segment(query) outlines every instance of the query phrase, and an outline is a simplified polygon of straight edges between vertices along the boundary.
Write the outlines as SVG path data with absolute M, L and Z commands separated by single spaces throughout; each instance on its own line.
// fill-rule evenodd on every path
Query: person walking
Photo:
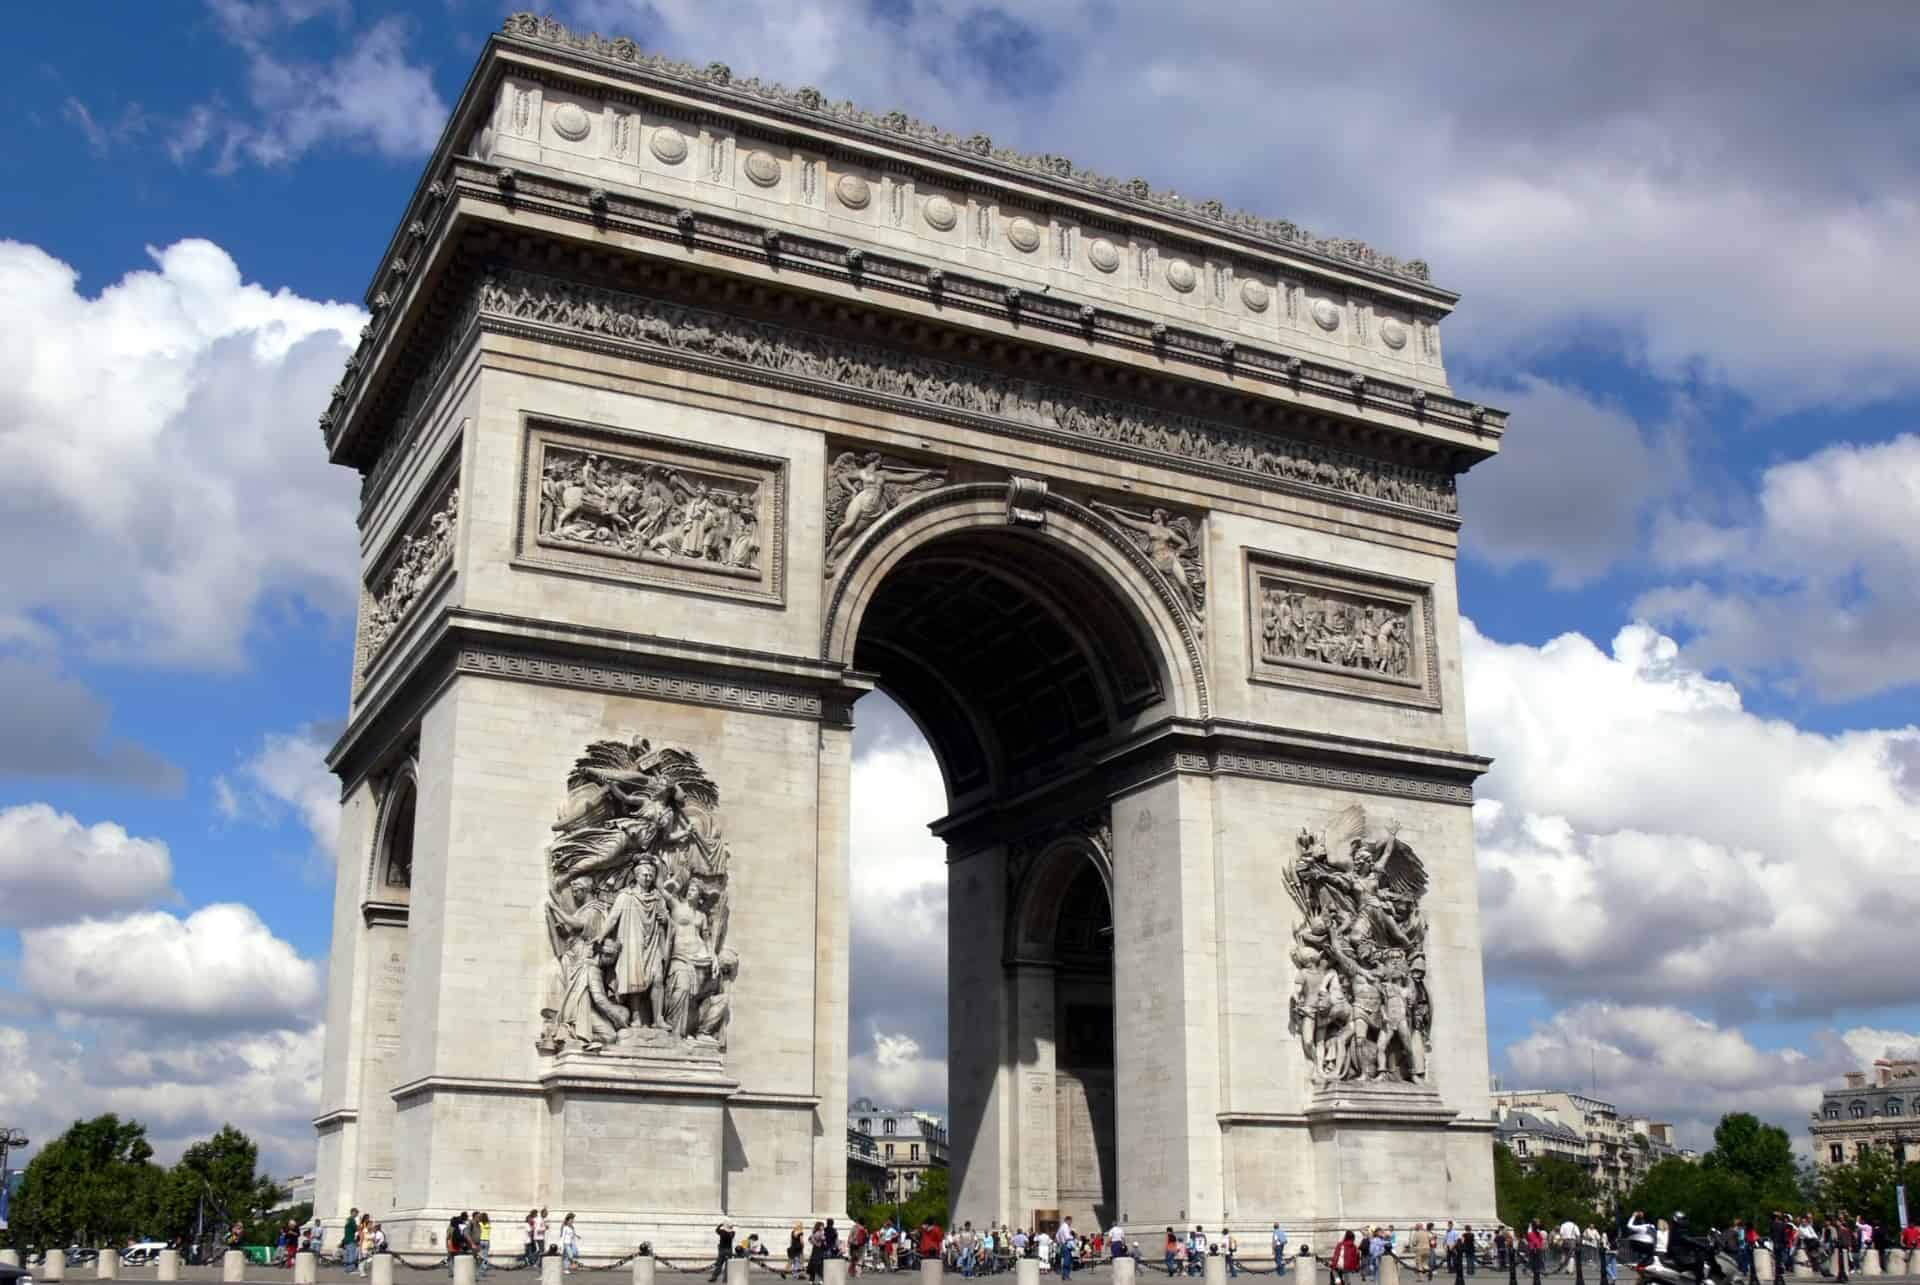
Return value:
M 1528 1263 L 1534 1285 L 1542 1285 L 1542 1277 L 1545 1265 L 1546 1249 L 1546 1239 L 1539 1222 L 1537 1219 L 1530 1222 L 1525 1241 Z
M 719 1281 L 725 1271 L 727 1262 L 732 1256 L 735 1233 L 734 1225 L 724 1220 L 715 1227 L 716 1243 L 716 1256 L 708 1279 L 710 1284 Z
M 816 1221 L 809 1235 L 808 1244 L 807 1280 L 817 1282 L 824 1280 L 824 1263 L 827 1255 L 824 1223 Z
M 1408 1239 L 1407 1246 L 1417 1277 L 1423 1281 L 1430 1280 L 1432 1273 L 1431 1255 L 1434 1238 L 1432 1224 L 1415 1223 Z
M 538 1257 L 536 1228 L 538 1216 L 538 1209 L 530 1209 L 524 1220 L 524 1244 L 522 1260 L 522 1267 L 530 1269 L 537 1267 Z
M 1237 1258 L 1238 1252 L 1237 1241 L 1229 1228 L 1222 1226 L 1221 1231 L 1222 1244 L 1229 1278 L 1237 1278 L 1238 1274 Z
M 1354 1232 L 1348 1229 L 1336 1246 L 1329 1265 L 1330 1273 L 1330 1285 L 1349 1285 L 1349 1275 L 1360 1269 L 1360 1254 Z
M 1166 1275 L 1171 1278 L 1177 1275 L 1176 1267 L 1180 1253 L 1180 1242 L 1176 1237 L 1172 1226 L 1167 1226 L 1165 1236 L 1165 1265 Z
M 563 1272 L 571 1274 L 578 1262 L 580 1254 L 580 1240 L 573 1213 L 569 1212 L 564 1216 L 559 1235 L 561 1254 L 563 1261 Z
M 350 1274 L 356 1269 L 359 1255 L 359 1244 L 358 1239 L 360 1227 L 357 1207 L 352 1207 L 343 1225 L 342 1238 L 341 1267 Z
M 478 1275 L 483 1276 L 491 1272 L 491 1226 L 490 1215 L 483 1210 L 476 1214 L 477 1233 L 475 1240 L 478 1258 Z
M 543 1206 L 538 1212 L 535 1228 L 536 1259 L 545 1256 L 549 1248 L 549 1210 Z
M 1071 1279 L 1074 1261 L 1078 1246 L 1075 1232 L 1069 1216 L 1063 1219 L 1056 1238 L 1059 1258 L 1059 1279 L 1064 1282 Z

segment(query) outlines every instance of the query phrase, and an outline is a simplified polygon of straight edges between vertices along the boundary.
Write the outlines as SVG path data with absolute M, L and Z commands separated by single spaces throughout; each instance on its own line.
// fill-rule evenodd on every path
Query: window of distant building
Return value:
M 1829 1158 L 1831 1162 L 1836 1164 L 1844 1162 L 1844 1149 L 1843 1144 L 1837 1143 L 1832 1143 L 1829 1149 Z
M 919 1144 L 910 1144 L 910 1151 L 909 1158 L 916 1161 L 920 1159 L 920 1155 L 921 1149 Z
M 870 1118 L 861 1118 L 858 1122 L 858 1129 L 864 1134 L 870 1135 L 872 1131 L 872 1122 Z
M 1871 1143 L 1863 1141 L 1857 1144 L 1856 1149 L 1856 1158 L 1863 1158 L 1867 1156 L 1871 1149 Z
M 1885 1105 L 1885 1114 L 1889 1116 L 1900 1116 L 1902 1113 L 1902 1101 L 1899 1099 L 1889 1099 Z
M 1528 1153 L 1528 1142 L 1524 1139 L 1516 1139 L 1515 1144 L 1515 1153 L 1519 1156 L 1525 1157 Z
M 884 1149 L 885 1158 L 890 1162 L 895 1158 L 895 1148 L 893 1143 L 887 1143 Z
M 1866 1118 L 1868 1113 L 1866 1104 L 1863 1102 L 1853 1102 L 1850 1107 L 1850 1113 L 1853 1118 L 1859 1119 Z
M 894 1135 L 897 1131 L 897 1120 L 890 1118 L 884 1121 L 883 1128 L 883 1132 L 888 1135 Z
M 1825 1117 L 1830 1120 L 1836 1120 L 1840 1119 L 1840 1107 L 1836 1104 L 1828 1104 L 1825 1109 Z

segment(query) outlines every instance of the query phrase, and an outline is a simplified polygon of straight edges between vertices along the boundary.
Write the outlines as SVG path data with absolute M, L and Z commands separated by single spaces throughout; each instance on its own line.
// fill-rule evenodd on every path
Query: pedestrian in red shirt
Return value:
M 1349 1229 L 1336 1247 L 1330 1263 L 1330 1277 L 1331 1285 L 1347 1285 L 1347 1273 L 1359 1271 L 1361 1264 L 1360 1256 L 1354 1233 Z

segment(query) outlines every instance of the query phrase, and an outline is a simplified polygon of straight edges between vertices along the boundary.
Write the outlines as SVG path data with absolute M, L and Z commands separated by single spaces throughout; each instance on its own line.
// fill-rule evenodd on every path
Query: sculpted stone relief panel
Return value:
M 1093 499 L 1088 506 L 1117 524 L 1177 594 L 1194 629 L 1204 632 L 1205 573 L 1203 544 L 1196 519 L 1170 513 L 1167 509 L 1157 507 L 1147 510 L 1124 508 Z
M 1412 582 L 1359 575 L 1319 564 L 1248 552 L 1250 677 L 1255 681 L 1333 691 L 1431 708 L 1439 707 L 1437 659 L 1429 588 Z
M 543 911 L 556 966 L 537 1048 L 548 1055 L 572 1048 L 591 1053 L 611 1047 L 641 1053 L 723 1048 L 740 957 L 728 945 L 730 852 L 721 832 L 718 788 L 689 751 L 636 739 L 629 743 L 609 739 L 589 744 L 568 778 L 568 796 L 553 826 L 556 836 L 544 852 L 550 891 Z
M 522 561 L 551 568 L 778 601 L 784 591 L 785 463 L 777 459 L 700 447 L 639 434 L 590 430 L 538 420 L 529 426 L 524 471 L 527 482 L 518 547 Z
M 948 480 L 944 469 L 913 467 L 896 458 L 874 451 L 841 451 L 828 466 L 824 574 L 831 577 L 841 557 L 873 523 L 910 495 L 939 488 Z
M 1397 821 L 1374 827 L 1364 808 L 1354 803 L 1341 812 L 1318 834 L 1304 827 L 1296 839 L 1296 856 L 1282 878 L 1299 911 L 1290 955 L 1295 971 L 1289 1011 L 1289 1030 L 1298 1037 L 1318 1088 L 1345 1081 L 1425 1083 L 1431 1046 L 1432 1009 L 1427 986 L 1427 919 L 1420 905 L 1429 885 L 1424 864 L 1400 835 Z
M 452 567 L 460 494 L 458 486 L 448 486 L 406 535 L 366 589 L 363 599 L 359 675 L 364 676 L 374 665 L 412 610 Z
M 940 360 L 611 290 L 515 271 L 487 278 L 479 292 L 480 315 L 545 325 L 734 362 L 817 384 L 828 397 L 854 389 L 994 418 L 1078 441 L 1094 441 L 1446 515 L 1458 512 L 1453 479 L 1437 472 L 1139 404 L 1118 401 L 1038 381 L 1009 377 Z

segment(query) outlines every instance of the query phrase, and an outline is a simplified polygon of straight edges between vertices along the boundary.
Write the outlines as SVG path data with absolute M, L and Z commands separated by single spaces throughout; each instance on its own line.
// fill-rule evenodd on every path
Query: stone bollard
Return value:
M 240 1282 L 244 1280 L 246 1257 L 243 1251 L 231 1249 L 224 1252 L 222 1259 L 222 1283 Z
M 1870 1247 L 1861 1254 L 1860 1275 L 1878 1277 L 1884 1274 L 1878 1250 Z
M 371 1256 L 370 1276 L 373 1285 L 393 1285 L 393 1277 L 394 1259 L 392 1253 L 382 1251 Z
M 639 1255 L 634 1258 L 632 1265 L 632 1285 L 654 1285 L 656 1263 L 652 1255 Z
M 1773 1255 L 1768 1243 L 1762 1242 L 1754 1247 L 1754 1273 L 1757 1279 L 1770 1285 L 1773 1278 Z
M 453 1257 L 453 1285 L 475 1285 L 476 1277 L 476 1260 L 474 1254 L 462 1253 Z
M 540 1259 L 540 1275 L 541 1285 L 561 1285 L 563 1274 L 563 1257 L 557 1254 L 547 1254 Z M 636 1281 L 638 1276 L 638 1260 L 636 1260 Z M 653 1260 L 647 1259 L 648 1264 Z
M 833 1257 L 825 1260 L 824 1269 L 824 1285 L 847 1285 L 849 1262 L 843 1257 Z
M 1790 1267 L 1795 1272 L 1811 1271 L 1811 1263 L 1806 1246 L 1796 1241 L 1790 1260 Z
M 943 1285 L 944 1277 L 944 1262 L 938 1257 L 923 1258 L 919 1266 L 921 1285 Z
M 1225 1260 L 1223 1254 L 1210 1252 L 1205 1257 L 1203 1278 L 1206 1285 L 1225 1285 L 1227 1277 Z
M 119 1260 L 119 1252 L 112 1249 L 101 1249 L 98 1254 L 96 1261 L 96 1279 L 114 1279 L 118 1278 Z
M 50 1249 L 45 1253 L 43 1266 L 36 1276 L 37 1280 L 42 1281 L 61 1282 L 65 1277 L 65 1251 L 60 1249 Z
M 748 1285 L 750 1262 L 747 1258 L 735 1256 L 727 1261 L 725 1272 L 725 1285 Z
M 1114 1258 L 1112 1265 L 1112 1277 L 1113 1285 L 1135 1285 L 1137 1263 L 1129 1254 Z
M 1039 1285 L 1040 1279 L 1040 1264 L 1036 1258 L 1021 1257 L 1016 1263 L 1016 1285 Z
M 1401 1285 L 1401 1265 L 1395 1254 L 1388 1252 L 1379 1259 L 1378 1285 Z
M 317 1277 L 317 1256 L 311 1251 L 300 1251 L 295 1254 L 293 1273 L 294 1285 L 315 1285 Z
M 18 1251 L 13 1249 L 0 1249 L 0 1266 L 20 1267 L 20 1256 Z
M 164 1282 L 176 1281 L 179 1279 L 180 1255 L 178 1250 L 167 1249 L 160 1252 L 157 1259 L 157 1280 Z

